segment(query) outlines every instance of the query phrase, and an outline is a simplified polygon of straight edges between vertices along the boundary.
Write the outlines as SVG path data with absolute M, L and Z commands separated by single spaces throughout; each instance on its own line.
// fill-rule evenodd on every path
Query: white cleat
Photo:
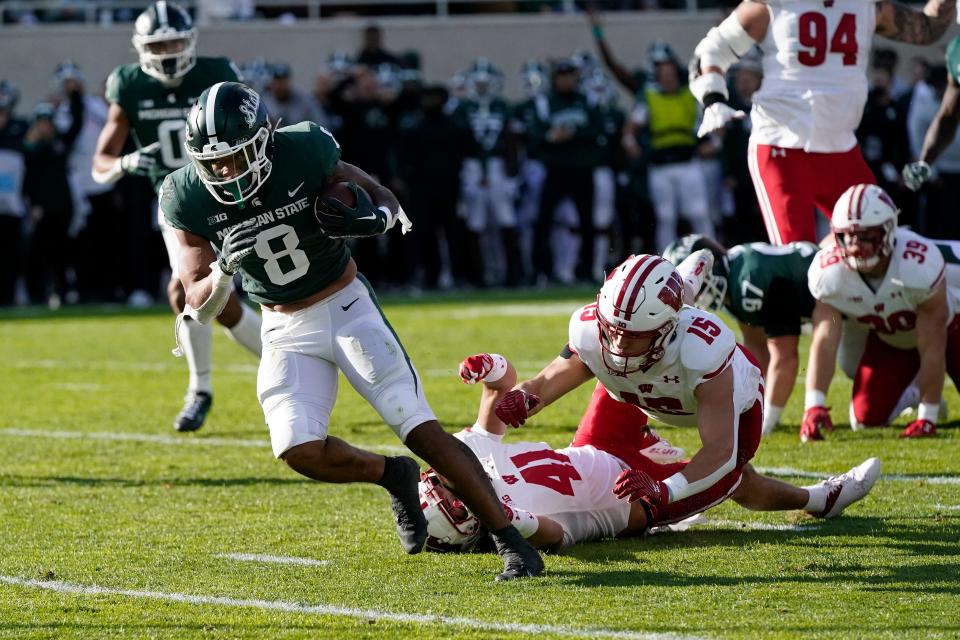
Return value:
M 819 512 L 809 512 L 816 517 L 825 518 L 831 518 L 840 514 L 850 505 L 866 496 L 870 491 L 880 475 L 881 465 L 879 458 L 870 458 L 846 473 L 834 476 L 818 484 L 827 488 L 828 493 L 824 509 Z

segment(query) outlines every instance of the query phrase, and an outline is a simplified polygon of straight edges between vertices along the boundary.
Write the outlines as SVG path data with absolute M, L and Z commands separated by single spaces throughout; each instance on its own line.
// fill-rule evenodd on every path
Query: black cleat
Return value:
M 420 477 L 420 468 L 416 461 L 406 456 L 387 457 L 387 468 L 380 484 L 386 488 L 391 496 L 391 506 L 399 538 L 404 551 L 409 554 L 416 554 L 421 552 L 428 536 L 426 519 L 421 511 L 418 484 Z
M 493 534 L 492 535 L 498 552 L 504 562 L 504 571 L 495 577 L 495 581 L 506 581 L 536 576 L 542 573 L 545 567 L 544 563 L 540 555 L 520 534 L 512 525 Z
M 212 394 L 208 392 L 198 391 L 189 391 L 185 397 L 184 402 L 184 406 L 180 413 L 176 417 L 173 425 L 176 431 L 181 432 L 192 432 L 200 429 L 204 423 L 206 417 L 212 406 Z

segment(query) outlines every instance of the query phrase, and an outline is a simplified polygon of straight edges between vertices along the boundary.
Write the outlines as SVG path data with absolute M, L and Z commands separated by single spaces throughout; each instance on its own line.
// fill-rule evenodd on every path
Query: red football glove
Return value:
M 822 406 L 814 406 L 805 410 L 800 431 L 800 438 L 802 442 L 807 442 L 817 440 L 823 440 L 822 429 L 832 432 L 834 429 L 828 409 Z
M 474 384 L 479 381 L 481 381 L 492 371 L 494 364 L 492 357 L 486 353 L 480 353 L 468 357 L 462 361 L 459 367 L 459 375 L 462 381 L 466 384 Z
M 930 421 L 923 419 L 916 419 L 907 426 L 900 434 L 900 438 L 910 438 L 929 437 L 936 436 L 936 424 Z
M 514 389 L 504 394 L 495 407 L 495 414 L 502 422 L 515 428 L 523 425 L 529 416 L 529 412 L 535 407 L 540 404 L 540 398 L 534 395 L 518 389 Z
M 620 499 L 627 499 L 631 503 L 641 501 L 647 506 L 652 521 L 656 521 L 659 511 L 669 503 L 669 488 L 662 482 L 654 479 L 644 471 L 637 469 L 630 469 L 622 472 L 618 477 L 613 492 Z

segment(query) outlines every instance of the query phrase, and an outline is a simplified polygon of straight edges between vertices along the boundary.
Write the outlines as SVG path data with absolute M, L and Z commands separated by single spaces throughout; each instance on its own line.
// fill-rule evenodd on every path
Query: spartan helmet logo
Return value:
M 260 102 L 260 96 L 252 89 L 245 87 L 247 95 L 241 102 L 239 109 L 243 116 L 248 127 L 251 129 L 256 121 L 257 112 Z

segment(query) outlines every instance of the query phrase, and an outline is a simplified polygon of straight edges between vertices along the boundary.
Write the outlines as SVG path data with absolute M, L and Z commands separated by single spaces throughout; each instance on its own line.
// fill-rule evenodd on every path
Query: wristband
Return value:
M 593 37 L 598 41 L 604 39 L 604 32 L 603 27 L 599 25 L 592 26 Z
M 704 95 L 702 105 L 706 108 L 718 103 L 726 104 L 727 98 L 721 94 L 715 92 Z
M 512 507 L 508 505 L 503 505 L 508 512 L 506 512 L 511 523 L 524 538 L 528 538 L 537 532 L 539 528 L 539 519 L 535 515 L 528 511 Z
M 920 420 L 925 420 L 935 424 L 937 421 L 939 410 L 939 403 L 922 403 L 919 405 L 917 417 Z
M 669 494 L 667 502 L 674 502 L 683 498 L 689 485 L 688 481 L 681 472 L 677 472 L 662 482 L 668 489 Z
M 494 353 L 489 353 L 493 363 L 491 370 L 484 379 L 484 382 L 496 382 L 503 378 L 507 371 L 508 367 L 508 362 L 502 355 Z
M 804 409 L 806 410 L 814 407 L 821 406 L 821 407 L 825 406 L 825 393 L 814 389 L 810 389 L 805 392 Z

